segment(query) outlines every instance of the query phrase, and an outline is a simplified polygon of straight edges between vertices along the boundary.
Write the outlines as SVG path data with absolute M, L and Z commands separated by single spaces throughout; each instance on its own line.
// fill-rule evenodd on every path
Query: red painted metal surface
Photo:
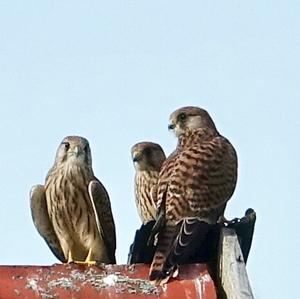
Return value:
M 0 266 L 0 299 L 9 299 L 20 298 L 24 299 L 41 298 L 45 299 L 74 298 L 86 298 L 91 299 L 96 298 L 119 299 L 123 298 L 130 299 L 138 298 L 163 299 L 169 298 L 174 299 L 217 299 L 214 284 L 208 272 L 206 265 L 202 264 L 186 265 L 181 267 L 178 277 L 170 280 L 167 284 L 162 287 L 155 287 L 147 278 L 149 267 L 146 265 L 140 264 L 128 266 L 108 265 L 104 266 L 84 266 L 73 264 L 56 264 L 52 266 Z

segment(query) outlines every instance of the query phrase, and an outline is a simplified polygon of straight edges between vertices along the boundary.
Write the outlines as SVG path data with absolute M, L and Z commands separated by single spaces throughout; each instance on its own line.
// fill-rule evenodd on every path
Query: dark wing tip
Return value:
M 167 274 L 165 272 L 157 270 L 153 270 L 149 275 L 149 280 L 152 280 L 159 281 L 167 277 Z
M 149 275 L 149 279 L 150 281 L 154 281 L 155 286 L 163 285 L 166 284 L 173 274 L 173 272 L 167 271 L 169 272 L 165 271 L 153 270 Z
M 54 247 L 56 246 L 49 244 L 51 243 L 48 243 L 47 239 L 44 238 L 44 239 L 46 242 L 49 248 L 55 257 L 63 263 L 66 263 L 67 261 L 67 260 L 63 254 L 62 250 L 59 248 Z
M 166 264 L 169 267 L 173 265 L 185 263 L 189 263 L 191 259 L 201 248 L 203 246 L 206 239 L 207 235 L 213 226 L 207 223 L 196 218 L 189 218 L 183 220 L 181 224 L 180 231 L 177 237 L 174 242 L 173 247 L 169 254 Z

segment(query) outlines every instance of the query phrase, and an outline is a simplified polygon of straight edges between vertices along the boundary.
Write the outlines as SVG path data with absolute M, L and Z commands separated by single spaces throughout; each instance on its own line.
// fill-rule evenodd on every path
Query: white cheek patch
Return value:
M 134 168 L 137 170 L 139 170 L 140 167 L 138 162 L 136 161 L 134 161 L 133 164 L 134 164 Z
M 190 129 L 197 129 L 201 127 L 202 119 L 201 121 L 201 116 L 197 115 L 198 116 L 190 116 L 187 121 L 187 127 Z
M 176 137 L 178 137 L 185 132 L 184 131 L 183 129 L 178 126 L 180 125 L 176 125 L 176 126 L 173 131 L 173 133 L 174 133 Z

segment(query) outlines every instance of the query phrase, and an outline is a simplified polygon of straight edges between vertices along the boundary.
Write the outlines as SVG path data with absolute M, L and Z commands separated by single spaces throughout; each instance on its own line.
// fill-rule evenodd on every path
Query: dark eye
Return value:
M 70 147 L 70 143 L 68 142 L 62 142 L 62 143 L 64 146 L 65 150 L 68 150 Z
M 87 154 L 89 148 L 88 144 L 86 144 L 84 148 L 84 150 Z
M 188 117 L 187 116 L 185 113 L 180 113 L 178 116 L 178 119 L 180 120 L 184 120 Z

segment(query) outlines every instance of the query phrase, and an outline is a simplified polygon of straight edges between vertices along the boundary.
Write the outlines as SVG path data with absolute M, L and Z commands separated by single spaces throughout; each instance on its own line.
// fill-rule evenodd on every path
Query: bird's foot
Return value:
M 92 260 L 92 249 L 90 248 L 87 256 L 85 260 L 86 261 L 76 261 L 75 263 L 84 265 L 93 266 L 91 265 L 95 265 L 98 263 L 94 260 Z
M 67 264 L 74 262 L 73 261 L 73 259 L 70 249 L 68 253 L 68 257 Z
M 82 265 L 92 266 L 97 264 L 97 262 L 93 260 L 91 260 L 91 249 L 90 249 L 86 258 L 85 261 L 76 261 L 73 259 L 71 251 L 68 252 L 68 257 L 67 264 L 73 263 L 77 264 Z
M 74 261 L 72 262 L 76 264 L 83 265 L 92 266 L 97 264 L 97 262 L 95 261 Z

